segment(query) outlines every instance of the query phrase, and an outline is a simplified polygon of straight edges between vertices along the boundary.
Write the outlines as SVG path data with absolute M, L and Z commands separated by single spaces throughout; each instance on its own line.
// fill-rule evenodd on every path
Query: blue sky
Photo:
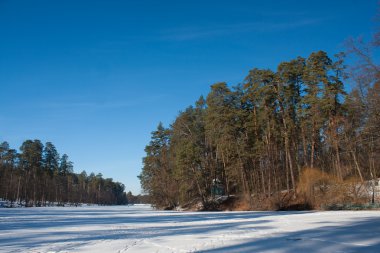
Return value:
M 312 51 L 325 50 L 331 55 L 343 50 L 343 43 L 349 36 L 369 38 L 374 30 L 377 7 L 377 0 L 356 1 L 351 0 L 277 1 L 146 1 L 38 1 L 0 0 L 0 141 L 9 141 L 12 148 L 18 148 L 25 139 L 35 139 L 53 142 L 61 154 L 66 153 L 74 163 L 75 171 L 99 172 L 125 184 L 127 189 L 136 194 L 141 192 L 137 176 L 141 171 L 144 148 L 150 139 L 150 134 L 161 120 L 166 126 L 174 120 L 179 111 L 192 104 L 202 94 L 207 94 L 210 85 L 219 81 L 225 81 L 232 85 L 242 82 L 249 70 L 255 67 L 275 69 L 278 63 L 300 56 L 307 57 Z

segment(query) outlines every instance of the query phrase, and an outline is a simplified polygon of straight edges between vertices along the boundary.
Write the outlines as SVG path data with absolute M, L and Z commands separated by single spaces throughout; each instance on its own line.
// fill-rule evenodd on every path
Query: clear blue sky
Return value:
M 248 71 L 254 67 L 274 69 L 278 63 L 300 56 L 306 57 L 313 51 L 324 50 L 332 55 L 343 50 L 343 42 L 350 36 L 363 36 L 368 38 L 376 25 L 374 21 L 377 9 L 377 0 L 252 1 L 140 1 L 96 1 L 92 0 L 34 1 L 0 0 L 0 141 L 9 141 L 12 148 L 18 148 L 25 139 L 38 139 L 53 142 L 61 154 L 67 153 L 74 164 L 76 173 L 82 171 L 101 173 L 125 184 L 127 189 L 136 194 L 141 192 L 137 176 L 141 171 L 144 146 L 150 141 L 150 134 L 161 120 L 166 126 L 174 120 L 179 111 L 192 104 L 202 94 L 207 94 L 210 85 L 219 81 L 225 81 L 232 85 L 242 82 Z

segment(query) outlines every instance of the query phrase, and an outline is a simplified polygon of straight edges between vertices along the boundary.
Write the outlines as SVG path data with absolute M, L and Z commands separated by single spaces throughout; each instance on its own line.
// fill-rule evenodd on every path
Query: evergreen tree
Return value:
M 175 189 L 177 186 L 173 180 L 172 176 L 173 174 L 173 170 L 169 152 L 171 131 L 163 126 L 160 122 L 156 131 L 152 132 L 152 139 L 149 145 L 147 145 L 145 149 L 146 155 L 143 159 L 144 166 L 139 177 L 141 181 L 142 189 L 152 196 L 153 204 L 159 207 L 173 207 L 177 205 L 178 197 Z

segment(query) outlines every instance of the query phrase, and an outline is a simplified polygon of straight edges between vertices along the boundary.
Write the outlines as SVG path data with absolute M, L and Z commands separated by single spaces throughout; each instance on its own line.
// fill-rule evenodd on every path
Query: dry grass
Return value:
M 368 196 L 368 187 L 359 179 L 354 177 L 348 178 L 344 180 L 340 180 L 335 176 L 315 168 L 304 168 L 301 173 L 297 187 L 296 192 L 290 191 L 284 191 L 273 193 L 269 196 L 265 194 L 256 194 L 251 197 L 249 195 L 243 196 L 231 196 L 220 203 L 213 203 L 216 205 L 210 205 L 202 209 L 196 208 L 195 203 L 190 203 L 186 210 L 213 210 L 236 211 L 261 210 L 301 210 L 322 209 L 337 205 L 361 205 L 369 202 Z
M 303 202 L 308 204 L 314 209 L 319 209 L 332 204 L 342 204 L 346 203 L 357 204 L 364 203 L 366 199 L 363 193 L 363 185 L 358 178 L 352 177 L 344 180 L 340 180 L 335 176 L 314 168 L 306 168 L 302 171 L 297 189 L 298 197 L 297 196 L 298 202 Z

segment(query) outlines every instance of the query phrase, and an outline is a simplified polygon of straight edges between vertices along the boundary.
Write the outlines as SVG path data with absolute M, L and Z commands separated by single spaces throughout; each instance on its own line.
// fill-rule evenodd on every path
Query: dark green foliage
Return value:
M 146 190 L 152 198 L 152 204 L 161 207 L 174 207 L 177 202 L 177 193 L 175 190 L 173 183 L 175 181 L 175 177 L 173 173 L 173 165 L 169 150 L 171 135 L 171 131 L 163 127 L 162 122 L 158 126 L 156 131 L 152 132 L 152 139 L 149 145 L 145 149 L 147 156 L 143 159 L 144 167 L 143 171 L 140 175 L 139 178 L 141 182 L 142 188 Z
M 270 70 L 254 69 L 250 71 L 242 84 L 232 88 L 225 83 L 217 83 L 212 86 L 206 100 L 202 97 L 192 106 L 180 113 L 169 129 L 163 128 L 161 123 L 156 131 L 152 133 L 152 141 L 146 148 L 146 155 L 142 172 L 140 176 L 142 187 L 158 207 L 186 206 L 200 200 L 205 207 L 220 195 L 238 195 L 247 201 L 251 207 L 264 203 L 266 199 L 281 200 L 284 191 L 295 197 L 302 170 L 308 167 L 320 169 L 335 176 L 340 180 L 352 177 L 358 177 L 362 180 L 374 178 L 380 171 L 378 160 L 373 158 L 380 156 L 378 147 L 379 137 L 379 85 L 375 83 L 367 86 L 367 95 L 361 96 L 355 88 L 347 97 L 343 84 L 345 69 L 342 54 L 336 56 L 336 60 L 331 59 L 326 52 L 318 51 L 305 58 L 299 57 L 288 62 L 280 63 L 276 72 Z M 215 189 L 215 181 L 218 185 L 218 190 Z
M 52 142 L 48 142 L 44 145 L 38 140 L 27 140 L 21 145 L 19 154 L 14 150 L 9 148 L 7 141 L 0 144 L 0 198 L 4 200 L 8 200 L 14 203 L 23 203 L 27 206 L 43 206 L 55 203 L 61 205 L 66 203 L 75 204 L 81 203 L 106 204 L 126 204 L 128 203 L 124 185 L 109 178 L 105 180 L 101 174 L 88 176 L 85 171 L 79 174 L 73 173 L 73 164 L 65 153 L 61 158 Z

